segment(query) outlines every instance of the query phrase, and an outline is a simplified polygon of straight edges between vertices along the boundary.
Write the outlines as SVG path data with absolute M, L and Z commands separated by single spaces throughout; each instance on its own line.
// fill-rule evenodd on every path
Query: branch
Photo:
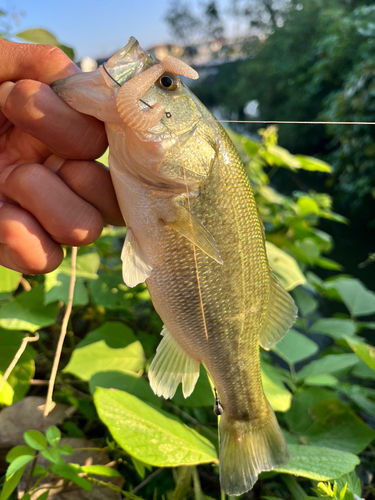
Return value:
M 16 353 L 12 361 L 4 373 L 3 377 L 0 383 L 0 392 L 20 358 L 25 350 L 28 343 L 30 342 L 34 342 L 38 340 L 39 340 L 39 334 L 37 331 L 34 336 L 35 337 L 24 337 L 21 343 L 20 347 Z
M 76 271 L 77 247 L 72 247 L 71 264 L 71 275 L 68 299 L 66 309 L 63 319 L 59 338 L 54 359 L 49 383 L 47 397 L 44 412 L 44 417 L 47 417 L 50 412 L 53 408 L 52 397 L 59 364 L 63 346 L 72 309 L 74 292 L 76 277 Z

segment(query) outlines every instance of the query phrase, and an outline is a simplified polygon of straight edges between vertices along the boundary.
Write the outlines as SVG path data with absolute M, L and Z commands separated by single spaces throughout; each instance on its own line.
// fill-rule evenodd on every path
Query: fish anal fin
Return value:
M 128 228 L 126 236 L 121 255 L 121 259 L 123 263 L 122 268 L 123 279 L 125 284 L 129 287 L 135 287 L 137 284 L 142 283 L 151 275 L 152 268 L 143 258 L 137 242 L 135 238 L 132 230 Z
M 275 416 L 267 402 L 267 413 L 260 419 L 252 421 L 240 420 L 242 421 L 228 419 L 225 410 L 220 418 L 219 428 L 220 438 L 220 480 L 222 490 L 229 495 L 239 495 L 251 489 L 262 471 L 269 471 L 287 464 L 289 460 L 289 453 L 286 443 Z
M 177 217 L 172 221 L 166 221 L 165 223 L 183 236 L 195 245 L 207 255 L 222 265 L 223 261 L 221 257 L 213 236 L 209 232 L 203 225 L 184 205 L 178 203 L 176 204 L 177 210 Z
M 164 327 L 162 331 L 163 338 L 158 347 L 155 357 L 152 362 L 148 374 L 151 388 L 157 396 L 162 396 L 166 399 L 171 399 L 174 395 L 180 382 L 182 382 L 182 393 L 186 399 L 193 391 L 199 375 L 199 362 L 191 358 L 179 345 L 174 339 L 168 330 Z
M 266 316 L 260 336 L 259 342 L 262 347 L 267 350 L 271 349 L 284 335 L 292 326 L 297 316 L 298 310 L 292 298 L 287 291 L 283 289 L 275 277 L 271 273 L 270 294 Z

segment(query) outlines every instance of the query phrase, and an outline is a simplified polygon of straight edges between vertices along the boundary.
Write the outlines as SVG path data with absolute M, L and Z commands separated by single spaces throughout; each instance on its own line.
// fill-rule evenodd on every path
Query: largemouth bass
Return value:
M 259 356 L 259 344 L 266 349 L 272 347 L 293 324 L 297 313 L 294 302 L 273 276 L 267 261 L 262 225 L 249 181 L 241 161 L 226 132 L 203 105 L 181 81 L 178 75 L 194 78 L 198 76 L 189 66 L 171 57 L 159 61 L 141 49 L 137 41 L 132 37 L 128 44 L 95 72 L 74 75 L 54 83 L 53 88 L 69 105 L 81 112 L 92 115 L 105 122 L 109 145 L 109 166 L 119 203 L 128 228 L 122 253 L 124 282 L 130 287 L 145 281 L 156 309 L 164 323 L 163 337 L 149 371 L 150 384 L 156 394 L 171 399 L 181 381 L 184 397 L 191 395 L 199 374 L 199 365 L 203 362 L 215 385 L 217 393 L 216 413 L 221 414 L 219 426 L 221 486 L 228 495 L 240 494 L 252 488 L 260 472 L 274 469 L 289 462 L 288 450 L 274 414 L 263 392 Z

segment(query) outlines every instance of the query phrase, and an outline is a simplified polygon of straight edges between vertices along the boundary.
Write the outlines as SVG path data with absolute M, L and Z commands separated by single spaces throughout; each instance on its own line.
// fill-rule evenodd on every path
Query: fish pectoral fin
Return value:
M 128 228 L 121 255 L 121 259 L 123 263 L 122 268 L 123 279 L 125 284 L 129 287 L 135 287 L 137 284 L 142 283 L 151 275 L 152 268 L 143 258 L 137 242 L 131 229 Z
M 166 399 L 171 399 L 174 395 L 180 382 L 182 382 L 182 393 L 186 399 L 193 391 L 199 375 L 199 369 L 200 363 L 189 356 L 178 344 L 167 329 L 163 326 L 162 334 L 163 338 L 157 349 L 156 354 L 150 366 L 148 374 L 150 385 L 155 394 L 162 396 Z
M 271 273 L 271 288 L 265 322 L 261 331 L 259 341 L 261 346 L 267 350 L 271 349 L 284 335 L 292 326 L 297 316 L 298 310 L 292 298 L 287 291 L 283 289 L 275 277 Z
M 186 207 L 179 203 L 176 204 L 177 212 L 177 216 L 175 220 L 171 221 L 165 221 L 166 224 L 182 235 L 206 254 L 217 262 L 222 265 L 223 261 L 221 257 L 213 236 L 209 232 L 203 225 Z

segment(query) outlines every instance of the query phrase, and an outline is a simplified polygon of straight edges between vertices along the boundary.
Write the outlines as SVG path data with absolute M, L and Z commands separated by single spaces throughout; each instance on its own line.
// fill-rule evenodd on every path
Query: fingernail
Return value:
M 4 108 L 5 104 L 6 101 L 10 93 L 16 84 L 13 82 L 7 81 L 9 82 L 5 82 L 0 85 L 0 108 Z

